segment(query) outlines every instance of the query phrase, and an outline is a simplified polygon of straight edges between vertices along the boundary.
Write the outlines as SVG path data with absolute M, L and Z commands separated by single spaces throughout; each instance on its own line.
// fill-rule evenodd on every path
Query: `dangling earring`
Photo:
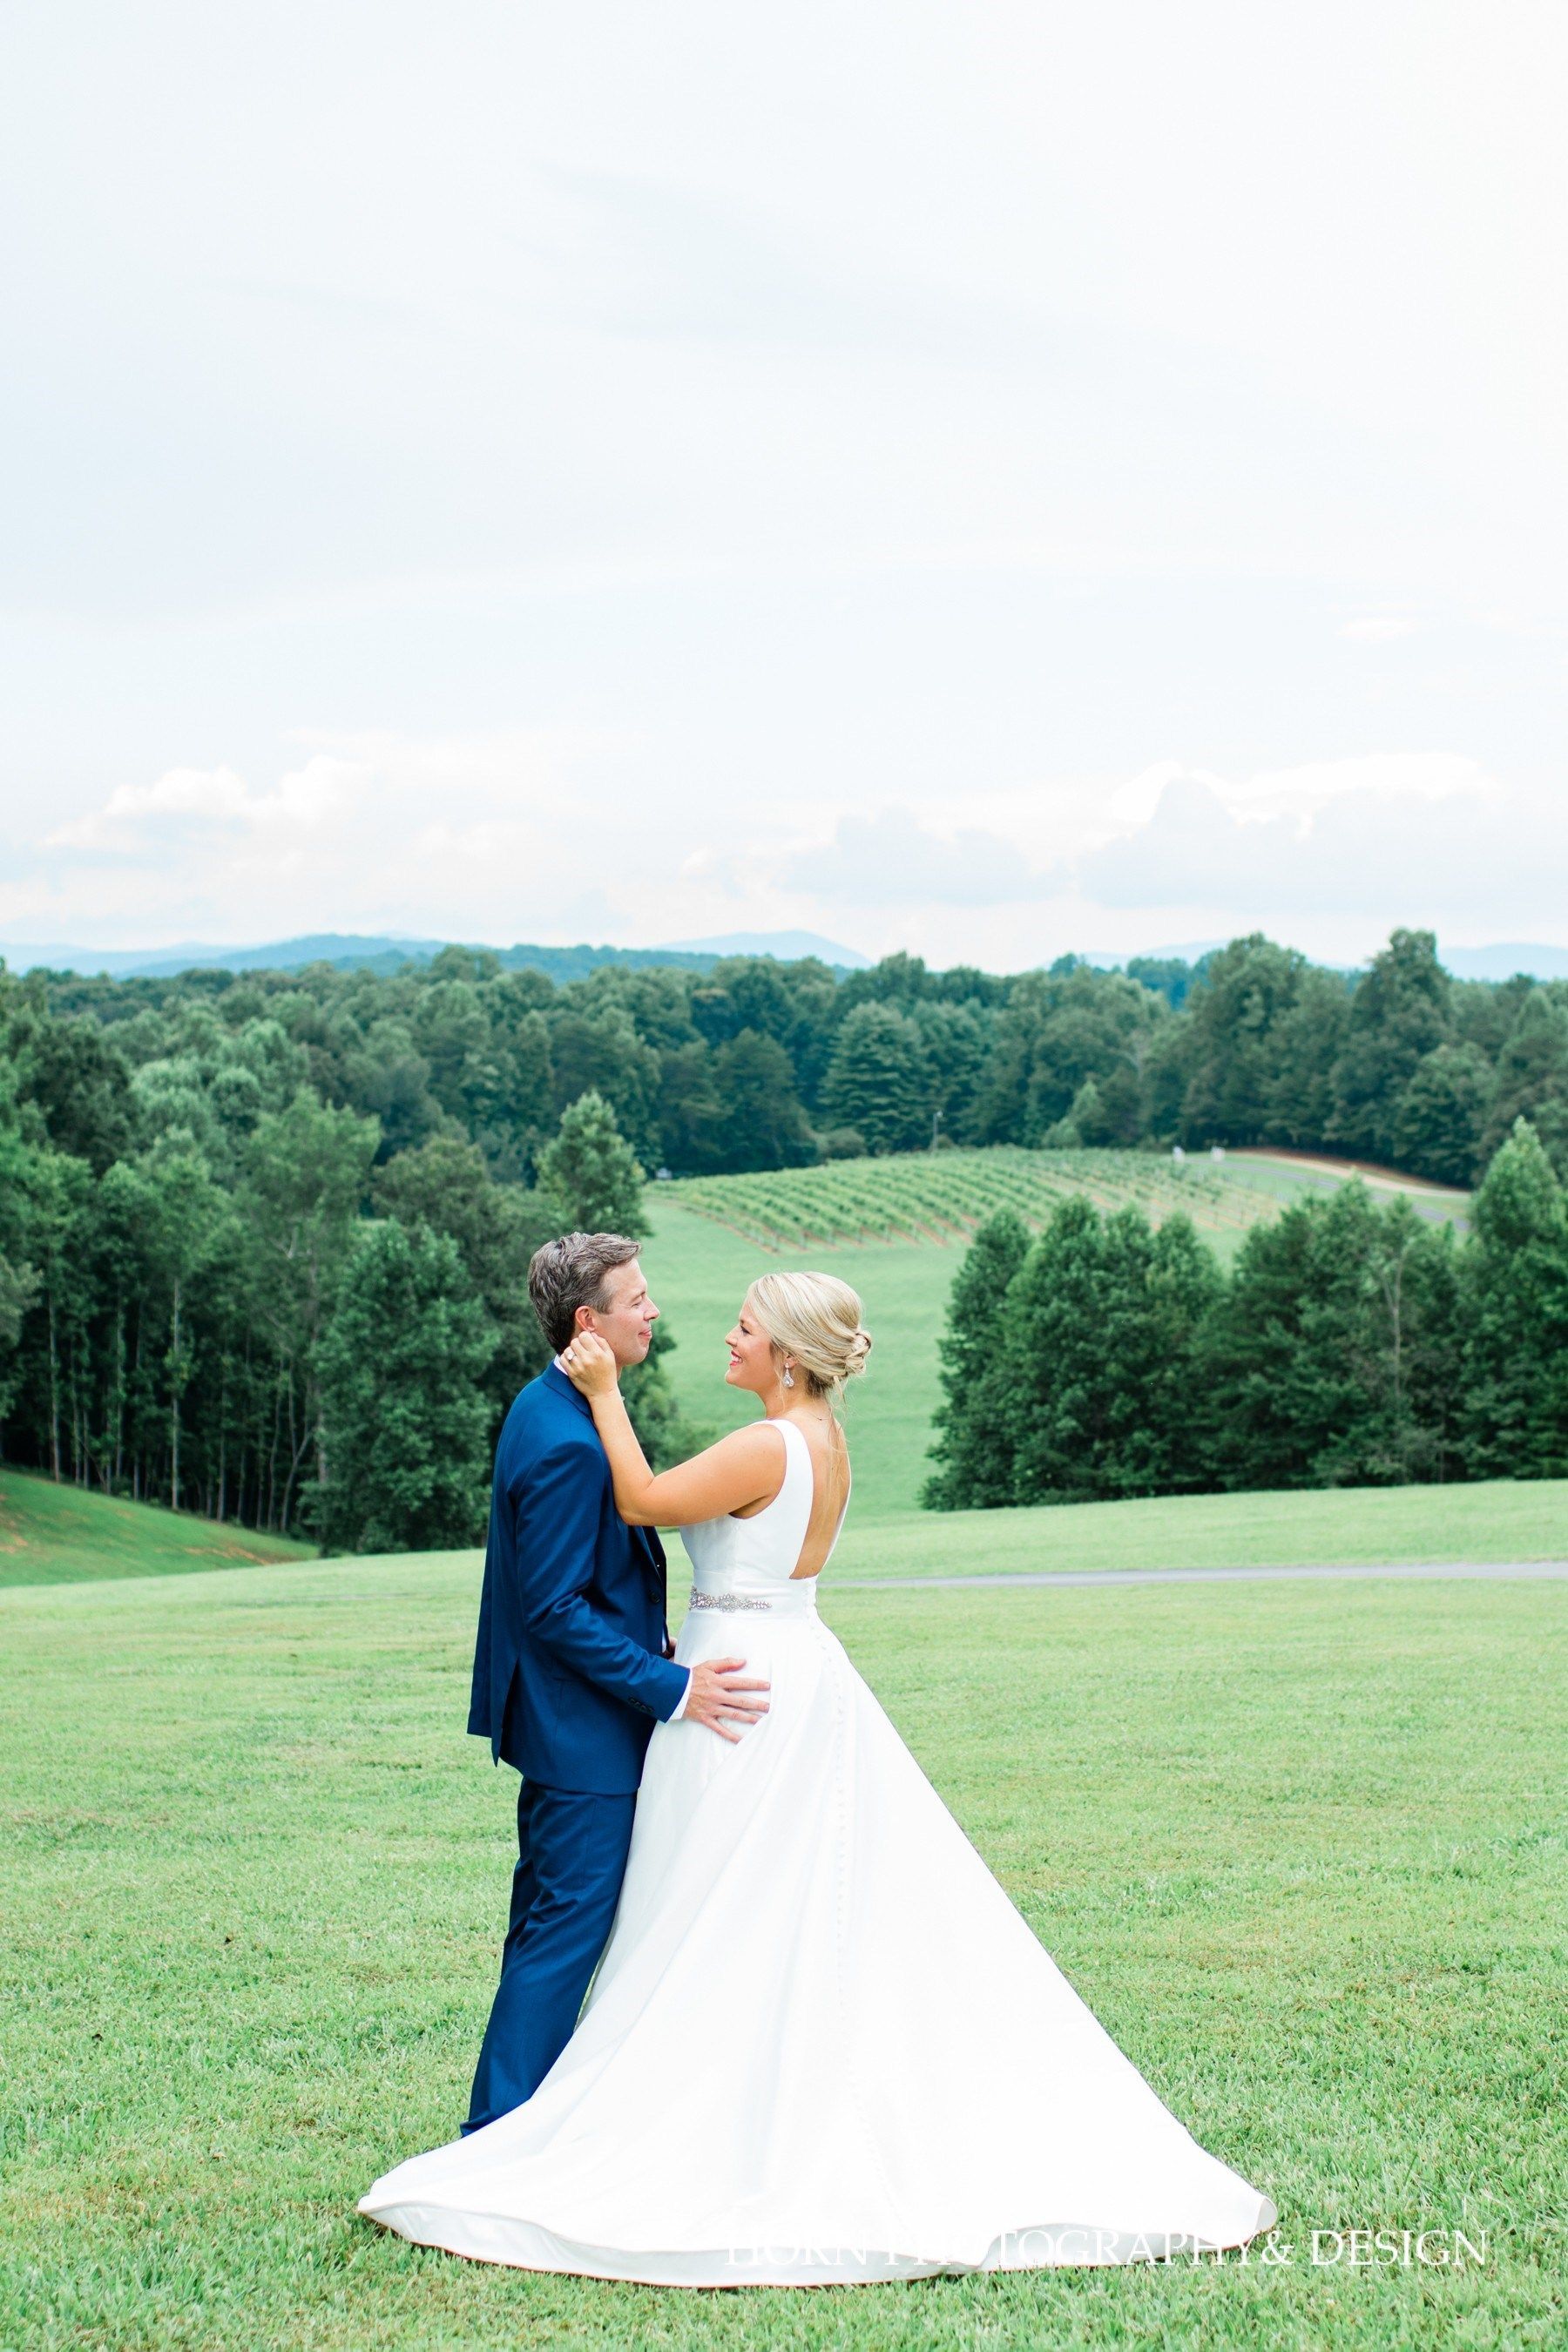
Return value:
M 782 1374 L 782 1385 L 792 1390 L 795 1384 L 792 1369 L 786 1364 Z

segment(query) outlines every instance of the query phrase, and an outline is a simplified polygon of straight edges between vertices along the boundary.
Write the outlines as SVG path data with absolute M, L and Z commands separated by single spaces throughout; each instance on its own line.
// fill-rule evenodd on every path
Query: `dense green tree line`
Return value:
M 0 1433 L 8 1457 L 113 1492 L 162 1498 L 263 1526 L 370 1540 L 371 1505 L 345 1499 L 382 1474 L 353 1455 L 351 1366 L 344 1318 L 384 1326 L 394 1298 L 429 1341 L 424 1358 L 483 1400 L 473 1422 L 487 1444 L 509 1398 L 540 1360 L 521 1277 L 532 1247 L 563 1222 L 616 1223 L 637 1213 L 634 1167 L 702 1174 L 950 1143 L 1203 1145 L 1262 1141 L 1346 1150 L 1468 1182 L 1524 1113 L 1558 1172 L 1568 1172 L 1568 984 L 1453 982 L 1437 964 L 1430 933 L 1400 931 L 1359 978 L 1325 971 L 1256 935 L 1203 960 L 1098 971 L 1075 960 L 1009 978 L 898 956 L 840 980 L 822 963 L 736 957 L 702 971 L 612 964 L 564 983 L 466 950 L 389 973 L 331 968 L 111 981 L 0 971 Z M 430 1451 L 428 1495 L 400 1506 L 410 1542 L 470 1524 L 472 1483 L 442 1484 Z M 661 1336 L 638 1404 L 654 1448 L 674 1442 Z M 396 1378 L 416 1380 L 417 1329 Z
M 642 1172 L 605 1101 L 590 1089 L 567 1109 L 538 1157 L 535 1186 L 497 1181 L 481 1147 L 452 1121 L 386 1157 L 378 1117 L 321 1097 L 281 1024 L 252 1014 L 228 1029 L 203 1001 L 179 1004 L 173 1051 L 129 1068 L 95 1022 L 51 1013 L 37 990 L 0 982 L 0 1423 L 8 1456 L 81 1485 L 282 1531 L 316 1534 L 331 1549 L 437 1548 L 475 1540 L 484 1528 L 490 1450 L 507 1404 L 547 1353 L 527 1301 L 526 1266 L 541 1240 L 578 1224 L 642 1232 Z M 660 1328 L 649 1360 L 627 1381 L 628 1404 L 655 1459 L 689 1451 L 662 1360 L 672 1342 Z
M 1476 1197 L 1471 1235 L 1422 1219 L 1405 1197 L 1381 1207 L 1360 1179 L 1250 1229 L 1226 1275 L 1184 1215 L 1154 1228 L 1131 1206 L 1105 1214 L 1083 1197 L 1063 1202 L 1037 1239 L 1008 1213 L 980 1229 L 955 1281 L 942 1351 L 942 1391 L 927 1506 L 959 1508 L 1221 1490 L 1568 1475 L 1568 1213 L 1563 1188 L 1534 1128 L 1521 1117 L 1495 1155 Z
M 377 1121 L 377 1165 L 442 1135 L 467 1138 L 496 1177 L 528 1182 L 565 1108 L 595 1089 L 645 1167 L 691 1175 L 801 1164 L 825 1155 L 954 1144 L 1286 1145 L 1373 1158 L 1445 1182 L 1474 1183 L 1519 1115 L 1530 1117 L 1560 1174 L 1568 1175 L 1568 982 L 1456 982 L 1440 967 L 1431 932 L 1400 929 L 1360 975 L 1330 971 L 1254 933 L 1190 965 L 1137 959 L 1123 971 L 1102 971 L 1067 956 L 1049 969 L 1001 978 L 967 966 L 938 972 L 902 954 L 838 981 L 824 963 L 735 957 L 707 971 L 609 965 L 560 987 L 537 971 L 502 970 L 496 956 L 457 949 L 391 974 L 331 969 L 111 982 L 37 974 L 6 983 L 1 1010 L 24 1097 L 40 1106 L 56 1148 L 103 1165 L 155 1129 L 183 1125 L 217 1172 L 259 1118 L 304 1087 L 322 1104 Z

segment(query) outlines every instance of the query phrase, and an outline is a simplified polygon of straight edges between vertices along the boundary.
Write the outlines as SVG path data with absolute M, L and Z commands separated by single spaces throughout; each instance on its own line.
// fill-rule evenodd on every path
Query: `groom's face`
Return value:
M 583 1307 L 576 1311 L 579 1325 L 600 1335 L 609 1344 L 621 1369 L 644 1361 L 651 1341 L 653 1325 L 660 1313 L 649 1296 L 639 1261 L 634 1259 L 607 1271 L 602 1294 L 606 1303 L 601 1307 Z

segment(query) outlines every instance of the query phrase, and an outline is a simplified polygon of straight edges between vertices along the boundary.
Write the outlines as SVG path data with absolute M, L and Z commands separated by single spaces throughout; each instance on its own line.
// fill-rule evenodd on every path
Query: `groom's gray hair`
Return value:
M 545 1338 L 553 1351 L 561 1352 L 574 1336 L 576 1310 L 583 1305 L 601 1310 L 606 1306 L 605 1277 L 611 1270 L 639 1256 L 641 1242 L 617 1234 L 574 1232 L 543 1244 L 531 1258 L 528 1276 L 529 1296 Z

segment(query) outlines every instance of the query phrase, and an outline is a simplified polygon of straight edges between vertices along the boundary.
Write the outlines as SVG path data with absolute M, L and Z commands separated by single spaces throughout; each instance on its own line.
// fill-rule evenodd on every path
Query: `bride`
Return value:
M 685 1664 L 737 1654 L 771 1685 L 767 1713 L 720 1739 L 682 1719 L 658 1724 L 648 1743 L 619 1908 L 574 2032 L 531 2099 L 463 2138 L 404 2162 L 374 2184 L 358 2210 L 413 2241 L 499 2263 L 679 2286 L 802 2285 L 1168 2258 L 1240 2245 L 1278 2220 L 1271 2200 L 1196 2143 L 1091 2015 L 987 1869 L 817 1611 L 817 1587 L 848 1507 L 849 1462 L 835 1404 L 870 1348 L 857 1294 L 827 1275 L 766 1274 L 752 1286 L 730 1338 L 729 1383 L 756 1394 L 764 1418 L 690 1462 L 653 1476 L 620 1400 L 614 1354 L 595 1333 L 579 1333 L 560 1360 L 590 1403 L 627 1522 L 679 1524 L 696 1579 L 675 1656 Z

